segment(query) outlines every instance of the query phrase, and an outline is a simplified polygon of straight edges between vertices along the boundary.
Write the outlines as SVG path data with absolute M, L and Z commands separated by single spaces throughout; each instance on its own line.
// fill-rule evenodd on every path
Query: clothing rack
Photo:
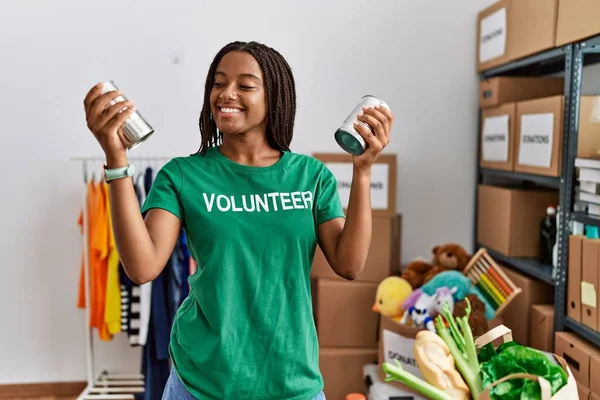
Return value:
M 83 244 L 84 266 L 85 304 L 85 325 L 86 366 L 87 386 L 76 399 L 78 400 L 135 400 L 135 394 L 144 393 L 144 374 L 111 374 L 106 370 L 97 375 L 95 371 L 95 357 L 93 345 L 93 329 L 89 325 L 91 314 L 91 305 L 90 292 L 91 288 L 90 273 L 89 243 L 88 238 L 89 231 L 88 227 L 87 191 L 84 187 L 82 198 L 83 220 Z M 105 162 L 105 158 L 98 156 L 77 156 L 70 159 L 81 164 L 84 182 L 87 184 L 89 180 L 90 163 Z M 170 160 L 174 157 L 160 156 L 134 156 L 127 159 L 132 162 L 143 161 L 159 162 Z

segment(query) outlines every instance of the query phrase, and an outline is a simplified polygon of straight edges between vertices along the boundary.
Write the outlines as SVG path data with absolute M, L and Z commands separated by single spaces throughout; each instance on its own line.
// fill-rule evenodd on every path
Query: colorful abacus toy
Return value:
M 472 258 L 464 270 L 464 274 L 469 277 L 478 293 L 494 310 L 495 316 L 499 316 L 505 308 L 521 291 L 504 273 L 493 259 L 488 253 L 485 248 L 480 248 Z

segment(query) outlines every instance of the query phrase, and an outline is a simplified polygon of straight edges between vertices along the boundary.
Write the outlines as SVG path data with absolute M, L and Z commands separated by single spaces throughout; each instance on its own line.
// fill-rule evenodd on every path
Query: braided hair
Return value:
M 205 86 L 204 102 L 199 121 L 199 127 L 201 135 L 201 146 L 198 152 L 204 154 L 208 148 L 222 143 L 222 134 L 217 129 L 216 123 L 212 118 L 210 106 L 210 95 L 215 79 L 216 68 L 224 55 L 231 51 L 240 51 L 247 52 L 255 58 L 260 66 L 264 74 L 268 113 L 266 135 L 267 142 L 272 148 L 283 151 L 289 151 L 289 147 L 292 140 L 296 109 L 296 98 L 295 83 L 292 71 L 286 60 L 278 51 L 263 44 L 252 41 L 248 42 L 235 41 L 224 46 L 216 55 L 208 71 Z

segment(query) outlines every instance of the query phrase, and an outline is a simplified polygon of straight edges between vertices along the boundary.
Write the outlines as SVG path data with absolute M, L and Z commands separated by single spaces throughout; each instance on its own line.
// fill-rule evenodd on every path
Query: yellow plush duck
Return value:
M 376 293 L 376 298 L 372 308 L 372 310 L 390 318 L 396 322 L 399 322 L 404 312 L 402 306 L 402 302 L 412 293 L 413 289 L 406 279 L 397 276 L 391 276 L 382 280 L 378 286 Z

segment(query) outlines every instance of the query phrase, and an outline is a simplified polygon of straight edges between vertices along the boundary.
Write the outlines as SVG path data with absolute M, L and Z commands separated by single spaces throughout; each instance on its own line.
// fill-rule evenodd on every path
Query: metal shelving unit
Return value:
M 514 269 L 553 286 L 555 293 L 555 302 L 554 331 L 571 331 L 600 347 L 600 332 L 597 332 L 566 316 L 566 306 L 568 247 L 573 222 L 579 222 L 587 225 L 600 226 L 600 218 L 573 211 L 575 196 L 575 160 L 577 153 L 579 112 L 583 66 L 600 62 L 600 35 L 587 40 L 570 44 L 543 52 L 484 71 L 481 75 L 482 80 L 498 76 L 540 76 L 560 72 L 564 73 L 563 148 L 561 163 L 561 177 L 551 177 L 480 168 L 481 138 L 478 125 L 476 186 L 487 180 L 507 180 L 513 182 L 520 182 L 524 185 L 535 185 L 559 189 L 560 216 L 558 238 L 558 261 L 556 267 L 541 264 L 535 259 L 507 257 L 491 249 L 487 249 L 493 258 Z M 474 242 L 476 247 L 486 247 L 477 242 L 477 218 L 474 219 Z M 475 214 L 477 209 L 478 195 L 475 189 Z

